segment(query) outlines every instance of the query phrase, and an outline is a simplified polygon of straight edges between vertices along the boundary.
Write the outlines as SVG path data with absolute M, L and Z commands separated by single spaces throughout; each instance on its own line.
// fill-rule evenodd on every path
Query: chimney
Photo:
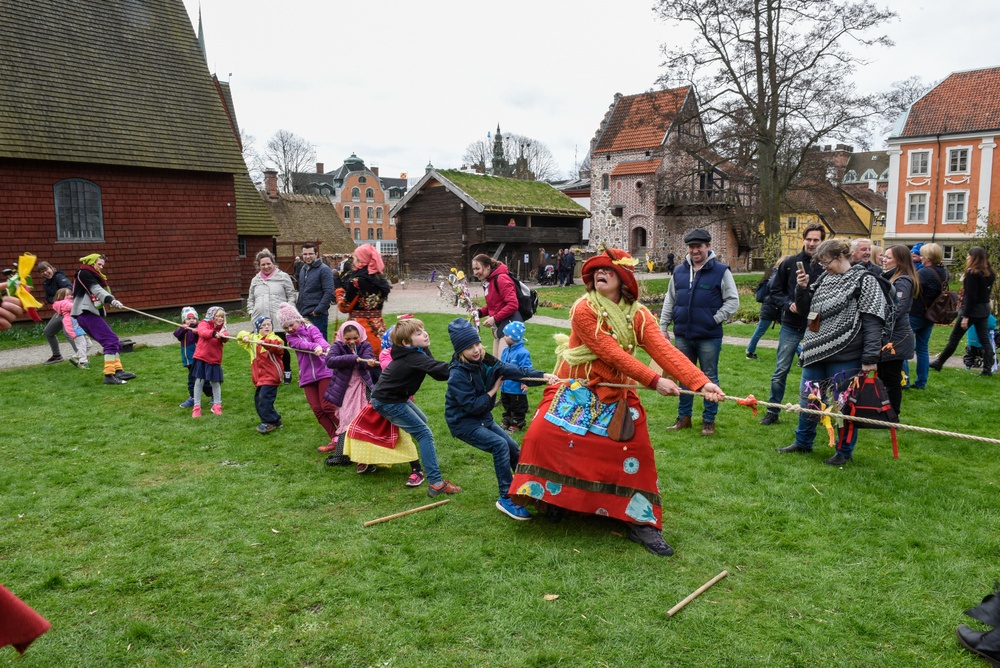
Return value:
M 377 166 L 372 166 L 371 169 L 372 173 L 377 177 L 379 176 L 379 167 Z
M 316 162 L 316 173 L 319 174 L 324 174 L 325 172 L 324 167 L 324 163 L 320 162 Z
M 265 170 L 264 172 L 265 194 L 271 199 L 278 199 L 277 170 Z

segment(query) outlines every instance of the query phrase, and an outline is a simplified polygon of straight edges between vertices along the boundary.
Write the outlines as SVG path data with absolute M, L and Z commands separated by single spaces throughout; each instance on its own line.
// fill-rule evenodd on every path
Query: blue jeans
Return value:
M 771 380 L 771 388 L 768 402 L 773 403 L 783 403 L 787 378 L 799 346 L 804 336 L 804 330 L 798 330 L 782 325 L 779 334 L 779 339 L 776 356 L 776 367 Z M 780 409 L 769 408 L 767 412 L 778 414 Z
M 255 406 L 259 417 L 262 423 L 278 425 L 282 424 L 281 416 L 276 410 L 274 405 L 278 390 L 277 386 L 266 385 L 257 387 L 255 393 Z
M 691 339 L 677 336 L 673 345 L 692 362 L 700 366 L 701 370 L 713 383 L 718 384 L 718 362 L 721 351 L 722 338 Z M 679 399 L 678 410 L 678 417 L 691 417 L 693 412 L 694 396 L 686 394 L 682 394 Z M 718 404 L 714 402 L 703 400 L 703 423 L 714 422 L 718 409 Z
M 933 329 L 934 323 L 920 317 L 911 316 L 909 318 L 911 328 L 914 332 L 915 342 L 916 370 L 916 379 L 910 378 L 910 385 L 921 389 L 925 387 L 928 379 L 929 371 L 929 342 Z
M 305 317 L 317 328 L 318 328 L 325 339 L 328 339 L 328 314 L 324 314 L 320 315 L 309 315 Z M 285 366 L 286 370 L 290 367 Z
M 861 369 L 860 360 L 838 362 L 819 362 L 803 367 L 800 385 L 800 398 L 799 405 L 804 408 L 808 407 L 809 402 L 805 394 L 805 386 L 807 382 L 818 382 L 826 389 L 835 379 L 839 382 L 858 374 Z M 795 444 L 804 449 L 811 450 L 816 436 L 818 420 L 816 416 L 800 414 L 797 428 L 795 432 Z M 856 428 L 851 431 L 851 438 L 838 443 L 838 450 L 846 457 L 851 457 L 857 437 L 858 430 Z M 832 401 L 828 394 L 824 402 Z M 847 436 L 843 432 L 840 436 Z M 841 429 L 846 429 L 846 424 Z
M 518 464 L 520 452 L 516 442 L 494 421 L 487 425 L 481 425 L 469 430 L 453 434 L 458 438 L 476 448 L 492 454 L 493 460 L 500 496 L 507 496 L 512 482 L 512 471 Z
M 408 433 L 417 443 L 421 461 L 431 484 L 439 484 L 444 481 L 437 460 L 433 435 L 427 423 L 427 417 L 411 400 L 401 403 L 385 403 L 373 398 L 371 402 L 373 408 L 381 415 L 400 429 Z
M 770 320 L 760 319 L 756 328 L 746 348 L 746 352 L 751 353 L 755 353 L 759 341 L 769 328 L 770 328 L 774 321 Z

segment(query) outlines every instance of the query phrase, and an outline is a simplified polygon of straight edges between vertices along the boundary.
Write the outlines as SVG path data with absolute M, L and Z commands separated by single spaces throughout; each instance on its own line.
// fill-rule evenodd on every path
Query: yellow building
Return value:
M 862 195 L 849 196 L 840 188 L 824 181 L 819 183 L 801 186 L 786 193 L 780 217 L 781 233 L 781 256 L 798 253 L 802 247 L 802 231 L 805 226 L 817 222 L 825 225 L 827 238 L 835 237 L 850 240 L 858 238 L 870 238 L 871 230 L 864 220 L 873 221 L 873 215 L 867 204 L 861 202 Z M 884 230 L 884 207 L 882 218 Z

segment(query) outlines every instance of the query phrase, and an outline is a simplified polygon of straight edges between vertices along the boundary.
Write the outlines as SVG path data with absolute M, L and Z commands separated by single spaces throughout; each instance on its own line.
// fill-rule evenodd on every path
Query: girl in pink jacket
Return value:
M 56 292 L 53 310 L 62 317 L 62 323 L 66 336 L 73 343 L 74 356 L 68 360 L 80 369 L 89 369 L 89 363 L 87 354 L 89 342 L 83 330 L 71 315 L 73 302 L 71 289 L 62 288 Z

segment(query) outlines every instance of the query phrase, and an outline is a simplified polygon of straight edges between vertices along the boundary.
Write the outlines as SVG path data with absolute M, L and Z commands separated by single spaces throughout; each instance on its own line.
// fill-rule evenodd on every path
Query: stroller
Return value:
M 547 264 L 539 273 L 538 281 L 540 285 L 555 285 L 557 280 L 556 272 L 552 264 Z

